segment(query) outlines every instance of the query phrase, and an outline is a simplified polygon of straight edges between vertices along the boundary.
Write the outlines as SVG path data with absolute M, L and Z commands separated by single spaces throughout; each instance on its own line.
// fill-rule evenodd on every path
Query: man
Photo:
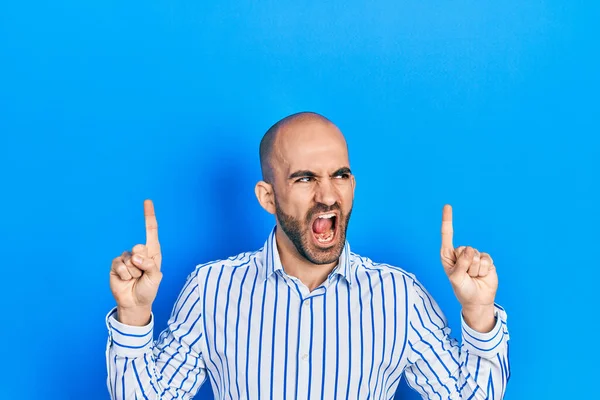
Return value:
M 442 220 L 441 261 L 462 308 L 462 346 L 448 336 L 449 329 L 442 311 L 414 276 L 396 267 L 377 263 L 351 252 L 345 236 L 353 205 L 355 178 L 351 173 L 346 142 L 341 132 L 326 118 L 314 113 L 299 113 L 284 118 L 269 129 L 261 141 L 260 154 L 263 179 L 254 190 L 263 209 L 276 216 L 276 225 L 261 250 L 197 266 L 188 278 L 176 302 L 166 329 L 154 343 L 151 308 L 161 279 L 161 255 L 153 203 L 147 200 L 144 205 L 147 235 L 146 245 L 139 244 L 113 260 L 109 282 L 118 306 L 108 314 L 109 339 L 107 349 L 108 385 L 112 399 L 191 398 L 209 377 L 216 399 L 392 399 L 403 373 L 411 387 L 428 399 L 502 399 L 509 376 L 508 337 L 505 311 L 494 303 L 498 280 L 491 256 L 464 245 L 454 249 L 451 206 L 444 206 Z

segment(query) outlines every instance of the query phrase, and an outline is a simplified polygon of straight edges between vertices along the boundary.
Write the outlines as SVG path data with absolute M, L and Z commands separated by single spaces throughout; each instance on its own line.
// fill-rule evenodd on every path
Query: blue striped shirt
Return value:
M 462 320 L 462 344 L 451 338 L 446 318 L 434 300 L 412 274 L 393 266 L 377 263 L 351 252 L 347 242 L 336 267 L 322 284 L 311 292 L 300 280 L 285 273 L 278 254 L 273 229 L 263 248 L 224 260 L 198 265 L 188 278 L 175 304 L 166 329 L 153 342 L 153 317 L 146 327 L 132 327 L 117 322 L 115 308 L 107 316 L 109 338 L 106 351 L 108 375 L 107 383 L 112 399 L 190 399 L 209 378 L 215 399 L 392 399 L 403 373 L 409 385 L 427 399 L 502 399 L 510 373 L 508 355 L 508 335 L 505 311 L 496 304 L 496 325 L 490 333 L 475 332 Z

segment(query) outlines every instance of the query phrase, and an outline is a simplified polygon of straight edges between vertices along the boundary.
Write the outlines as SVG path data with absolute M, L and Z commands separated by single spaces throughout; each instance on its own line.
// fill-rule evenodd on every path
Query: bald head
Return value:
M 342 134 L 329 119 L 317 113 L 311 112 L 300 112 L 288 116 L 280 120 L 270 127 L 264 135 L 260 143 L 259 153 L 262 175 L 264 182 L 273 183 L 274 173 L 274 155 L 281 150 L 281 140 L 283 136 L 298 134 L 300 130 L 295 128 L 306 127 L 310 125 L 323 126 L 327 126 L 335 130 L 344 141 Z
M 305 261 L 314 265 L 327 265 L 332 267 L 339 257 L 344 247 L 346 230 L 352 209 L 354 195 L 355 179 L 351 172 L 346 140 L 340 130 L 330 121 L 321 115 L 310 112 L 301 112 L 284 118 L 272 126 L 265 134 L 260 145 L 260 156 L 263 179 L 256 184 L 255 193 L 260 204 L 266 211 L 276 216 L 278 230 L 276 235 L 281 259 L 284 264 L 290 260 Z M 316 221 L 325 217 L 328 221 Z M 298 266 L 297 262 L 291 264 Z

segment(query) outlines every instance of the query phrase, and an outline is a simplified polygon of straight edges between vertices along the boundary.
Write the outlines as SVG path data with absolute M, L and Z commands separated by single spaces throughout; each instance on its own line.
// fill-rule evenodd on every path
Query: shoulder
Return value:
M 355 277 L 360 282 L 373 282 L 374 279 L 381 280 L 384 286 L 393 285 L 408 292 L 409 297 L 418 296 L 424 298 L 431 297 L 414 273 L 409 272 L 401 267 L 386 263 L 374 261 L 368 257 L 362 256 L 351 252 L 350 260 Z
M 401 267 L 386 263 L 374 261 L 371 258 L 354 253 L 351 253 L 350 260 L 352 266 L 352 270 L 359 276 L 363 275 L 381 275 L 383 279 L 402 279 L 408 281 L 406 282 L 412 284 L 416 279 L 415 275 L 407 271 Z
M 225 259 L 221 259 L 210 261 L 206 263 L 196 265 L 195 269 L 191 272 L 190 276 L 196 279 L 202 280 L 207 278 L 209 275 L 212 276 L 216 273 L 218 275 L 225 272 L 229 272 L 231 274 L 233 270 L 244 269 L 254 269 L 259 268 L 262 263 L 263 253 L 262 248 L 254 251 L 243 252 Z

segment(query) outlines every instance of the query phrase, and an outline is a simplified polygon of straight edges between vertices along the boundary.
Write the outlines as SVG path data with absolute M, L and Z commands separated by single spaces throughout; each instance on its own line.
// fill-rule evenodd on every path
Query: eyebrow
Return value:
M 287 179 L 291 179 L 303 177 L 317 177 L 317 174 L 312 171 L 308 170 L 300 170 L 292 173 Z M 345 174 L 351 174 L 351 172 L 350 168 L 346 167 L 342 167 L 337 170 L 333 173 L 332 172 L 331 176 L 335 176 Z
M 343 167 L 335 171 L 332 175 L 333 176 L 341 175 L 346 174 L 352 174 L 352 173 L 349 167 Z

